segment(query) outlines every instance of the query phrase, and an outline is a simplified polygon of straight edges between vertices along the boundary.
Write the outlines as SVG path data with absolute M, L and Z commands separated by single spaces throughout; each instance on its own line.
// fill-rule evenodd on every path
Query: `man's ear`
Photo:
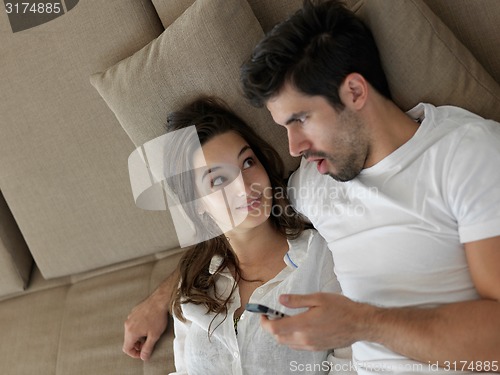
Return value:
M 347 107 L 353 110 L 359 110 L 363 108 L 367 100 L 369 87 L 368 83 L 362 75 L 358 73 L 351 73 L 346 77 L 341 85 L 340 90 L 340 97 L 343 104 Z

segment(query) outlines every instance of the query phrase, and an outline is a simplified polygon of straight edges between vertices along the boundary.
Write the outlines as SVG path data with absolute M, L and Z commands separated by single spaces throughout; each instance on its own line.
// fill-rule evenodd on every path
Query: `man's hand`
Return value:
M 336 348 L 346 347 L 359 340 L 363 339 L 361 335 L 370 314 L 377 309 L 373 306 L 357 303 L 339 294 L 321 293 L 304 295 L 281 295 L 280 301 L 283 305 L 292 308 L 309 308 L 307 312 L 277 320 L 270 320 L 263 316 L 261 320 L 262 327 L 272 334 L 280 344 L 284 344 L 296 350 L 326 350 Z
M 123 351 L 128 355 L 134 358 L 140 359 L 144 361 L 149 360 L 154 349 L 156 343 L 166 329 L 168 320 L 168 304 L 165 304 L 165 301 L 157 301 L 158 297 L 154 294 L 133 308 L 124 324 L 125 329 Z
M 124 324 L 125 333 L 124 338 L 123 352 L 132 357 L 146 361 L 150 358 L 156 343 L 166 329 L 168 321 L 168 314 L 172 293 L 177 284 L 179 277 L 179 272 L 176 270 L 168 276 L 148 298 L 133 308 Z
M 367 304 L 355 302 L 341 295 L 321 293 L 305 295 L 282 295 L 279 302 L 290 308 L 304 307 L 309 308 L 307 312 L 277 320 L 269 320 L 265 317 L 260 318 L 262 326 L 275 337 L 278 342 L 297 350 L 326 350 L 348 346 L 357 341 L 375 342 L 405 356 L 424 363 L 437 363 L 441 366 L 454 362 L 466 363 L 473 366 L 479 363 L 497 363 L 500 359 L 500 318 L 500 302 L 492 299 L 483 299 L 446 304 L 433 308 L 414 308 L 410 307 L 394 308 L 377 307 Z M 467 338 L 466 343 L 460 338 Z

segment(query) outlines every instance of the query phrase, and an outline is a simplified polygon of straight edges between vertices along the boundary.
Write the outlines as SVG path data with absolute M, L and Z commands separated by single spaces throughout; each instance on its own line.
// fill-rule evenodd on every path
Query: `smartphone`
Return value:
M 272 320 L 274 319 L 278 319 L 288 316 L 285 314 L 270 308 L 264 305 L 252 303 L 247 303 L 249 304 L 246 304 L 245 310 L 256 313 L 265 314 L 268 318 Z

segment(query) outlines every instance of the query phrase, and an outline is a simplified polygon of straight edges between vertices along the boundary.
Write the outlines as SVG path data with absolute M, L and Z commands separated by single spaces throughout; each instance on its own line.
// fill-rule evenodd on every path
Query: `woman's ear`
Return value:
M 200 215 L 200 216 L 206 213 L 207 213 L 206 207 L 205 206 L 201 199 L 200 199 L 198 200 L 197 200 L 195 204 L 196 204 L 195 208 L 198 215 Z
M 366 102 L 368 97 L 369 85 L 365 78 L 361 74 L 357 73 L 350 73 L 344 80 L 340 88 L 339 92 L 341 101 L 344 105 L 352 110 L 359 110 L 363 108 Z

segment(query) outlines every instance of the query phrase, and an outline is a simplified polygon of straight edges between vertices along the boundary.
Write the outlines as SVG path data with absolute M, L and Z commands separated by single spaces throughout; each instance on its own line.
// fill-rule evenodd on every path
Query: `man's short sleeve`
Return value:
M 485 121 L 484 124 L 471 124 L 468 129 L 463 135 L 453 157 L 448 177 L 448 200 L 452 211 L 457 219 L 460 241 L 464 243 L 475 241 L 500 235 L 500 173 L 498 165 L 500 161 L 500 124 L 493 121 Z

